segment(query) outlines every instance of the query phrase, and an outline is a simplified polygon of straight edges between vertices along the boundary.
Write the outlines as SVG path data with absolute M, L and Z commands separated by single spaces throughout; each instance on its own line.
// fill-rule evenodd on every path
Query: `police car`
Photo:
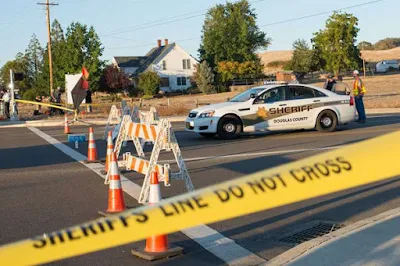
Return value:
M 311 129 L 315 128 L 319 131 L 324 132 L 333 132 L 339 124 L 346 124 L 354 120 L 356 115 L 353 97 L 349 96 L 341 95 L 313 86 L 301 84 L 266 84 L 266 85 L 255 87 L 248 90 L 223 103 L 209 105 L 191 110 L 185 122 L 187 131 L 195 132 L 205 137 L 213 137 L 217 134 L 221 139 L 232 139 L 237 137 L 243 132 L 259 132 L 283 130 Z

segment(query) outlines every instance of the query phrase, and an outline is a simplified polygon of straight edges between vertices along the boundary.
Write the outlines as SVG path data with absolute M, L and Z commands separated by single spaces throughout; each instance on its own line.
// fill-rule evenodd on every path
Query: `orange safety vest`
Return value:
M 355 79 L 353 85 L 353 92 L 354 96 L 356 96 L 361 93 L 366 93 L 366 89 L 363 82 L 359 79 Z M 360 90 L 359 86 L 358 82 L 361 81 L 361 88 Z

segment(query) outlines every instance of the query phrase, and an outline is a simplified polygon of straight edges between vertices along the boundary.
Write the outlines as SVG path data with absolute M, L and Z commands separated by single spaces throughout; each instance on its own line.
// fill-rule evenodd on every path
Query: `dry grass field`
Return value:
M 264 72 L 267 74 L 282 70 L 281 68 L 267 67 L 268 63 L 275 61 L 287 61 L 291 60 L 293 54 L 293 50 L 284 50 L 280 51 L 267 51 L 259 54 L 261 61 L 264 65 Z M 387 50 L 369 51 L 365 50 L 362 55 L 366 62 L 378 62 L 382 60 L 400 60 L 400 47 L 395 48 Z

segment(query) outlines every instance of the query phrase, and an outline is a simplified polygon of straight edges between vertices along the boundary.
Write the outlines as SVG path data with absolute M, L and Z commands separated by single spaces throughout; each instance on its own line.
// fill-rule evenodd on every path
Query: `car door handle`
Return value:
M 278 106 L 286 106 L 288 104 L 281 104 Z
M 316 102 L 321 102 L 321 100 L 314 100 L 313 102 L 318 103 Z

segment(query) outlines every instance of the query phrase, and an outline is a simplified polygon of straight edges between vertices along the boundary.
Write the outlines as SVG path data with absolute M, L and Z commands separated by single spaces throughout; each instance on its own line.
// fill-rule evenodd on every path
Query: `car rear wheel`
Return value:
M 338 122 L 336 115 L 333 111 L 327 110 L 323 110 L 319 115 L 317 119 L 316 125 L 316 129 L 321 132 L 331 132 L 335 131 L 337 126 Z
M 217 133 L 220 138 L 226 140 L 233 139 L 238 137 L 242 130 L 242 125 L 240 119 L 239 120 L 236 116 L 230 115 L 228 115 L 221 118 L 218 123 Z
M 198 133 L 202 136 L 208 138 L 213 138 L 215 135 L 215 133 Z

